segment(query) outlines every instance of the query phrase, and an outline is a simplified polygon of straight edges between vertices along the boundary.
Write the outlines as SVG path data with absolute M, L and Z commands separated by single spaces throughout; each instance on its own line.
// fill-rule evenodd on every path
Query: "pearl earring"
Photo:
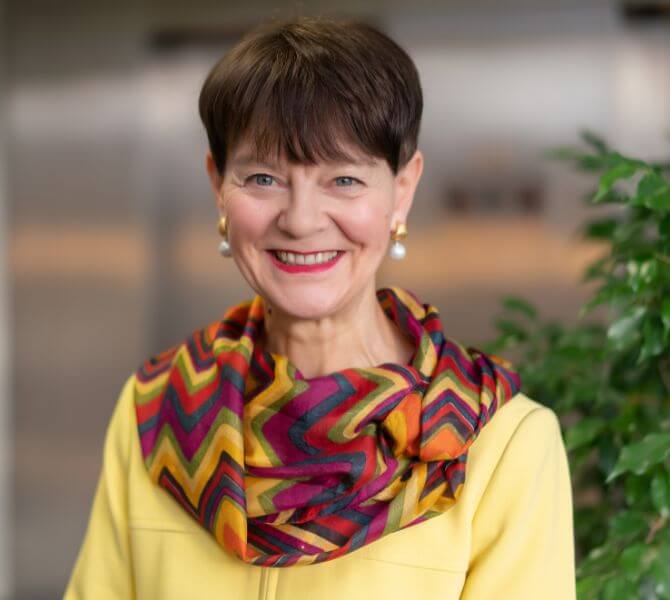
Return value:
M 399 241 L 407 237 L 407 230 L 404 223 L 399 223 L 391 234 L 391 239 L 394 241 L 389 250 L 389 256 L 395 260 L 401 260 L 405 258 L 406 254 L 406 247 Z
M 218 231 L 224 238 L 219 245 L 219 251 L 222 256 L 227 257 L 232 256 L 232 252 L 230 244 L 227 239 L 227 220 L 225 216 L 220 218 L 218 225 Z

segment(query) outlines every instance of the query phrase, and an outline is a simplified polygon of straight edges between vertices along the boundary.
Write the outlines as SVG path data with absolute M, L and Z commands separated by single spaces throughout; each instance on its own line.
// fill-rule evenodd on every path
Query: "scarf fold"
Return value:
M 186 340 L 146 360 L 135 372 L 135 408 L 144 463 L 152 481 L 164 489 L 226 549 L 248 563 L 275 567 L 327 561 L 355 550 L 386 535 L 443 513 L 456 502 L 466 478 L 467 449 L 494 413 L 520 390 L 521 379 L 508 360 L 445 337 L 436 307 L 422 303 L 410 292 L 396 286 L 377 290 L 377 298 L 386 315 L 414 342 L 415 351 L 408 365 L 388 362 L 370 368 L 350 368 L 307 379 L 286 356 L 266 351 L 259 343 L 263 330 L 263 304 L 260 295 L 229 308 L 222 318 L 192 333 Z

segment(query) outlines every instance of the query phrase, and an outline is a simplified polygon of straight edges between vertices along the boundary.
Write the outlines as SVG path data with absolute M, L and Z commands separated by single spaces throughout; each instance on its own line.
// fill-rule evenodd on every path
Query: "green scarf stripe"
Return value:
M 345 412 L 328 433 L 328 438 L 331 442 L 342 444 L 347 442 L 348 440 L 344 434 L 344 430 L 358 414 L 366 412 L 376 398 L 386 396 L 388 391 L 392 389 L 395 384 L 391 378 L 371 372 L 367 373 L 361 369 L 356 369 L 357 372 L 365 378 L 376 383 L 377 387 L 368 394 L 364 396 L 353 406 Z M 397 376 L 401 377 L 399 373 Z
M 295 484 L 295 480 L 290 480 L 280 481 L 278 484 L 268 489 L 269 490 L 258 497 L 259 502 L 266 514 L 272 514 L 278 512 L 273 501 L 274 496 L 282 491 L 291 487 Z
M 275 452 L 272 446 L 267 440 L 262 431 L 265 424 L 270 418 L 280 412 L 283 406 L 292 400 L 301 393 L 308 387 L 305 381 L 298 380 L 294 380 L 294 385 L 273 404 L 260 412 L 251 422 L 251 427 L 255 435 L 255 439 L 263 449 L 272 465 L 277 466 L 283 464 Z
M 387 518 L 382 535 L 384 535 L 400 529 L 400 520 L 401 520 L 404 502 L 404 497 L 408 487 L 405 485 L 389 504 Z

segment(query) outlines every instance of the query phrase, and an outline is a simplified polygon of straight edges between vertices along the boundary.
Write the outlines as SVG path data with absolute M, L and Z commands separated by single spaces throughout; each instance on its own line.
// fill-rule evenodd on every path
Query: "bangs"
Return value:
M 333 100 L 327 89 L 316 87 L 309 94 L 298 87 L 267 95 L 253 106 L 248 106 L 246 114 L 240 113 L 240 122 L 237 127 L 231 127 L 226 142 L 229 152 L 243 143 L 249 146 L 258 163 L 283 158 L 290 162 L 307 165 L 315 165 L 320 162 L 354 162 L 364 160 L 371 156 L 383 158 L 383 150 L 369 136 L 360 136 L 363 123 L 356 123 L 354 115 L 343 113 L 341 104 Z M 352 152 L 352 147 L 358 149 L 357 153 Z

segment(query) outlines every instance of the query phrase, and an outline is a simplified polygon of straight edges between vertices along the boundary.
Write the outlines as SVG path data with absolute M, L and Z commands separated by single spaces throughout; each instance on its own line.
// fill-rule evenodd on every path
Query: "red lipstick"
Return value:
M 333 267 L 340 259 L 343 255 L 345 251 L 338 251 L 338 254 L 330 260 L 323 263 L 306 265 L 308 264 L 299 265 L 288 264 L 284 263 L 278 259 L 274 252 L 275 251 L 267 251 L 271 258 L 271 259 L 276 266 L 286 272 L 291 273 L 312 273 L 327 270 Z

